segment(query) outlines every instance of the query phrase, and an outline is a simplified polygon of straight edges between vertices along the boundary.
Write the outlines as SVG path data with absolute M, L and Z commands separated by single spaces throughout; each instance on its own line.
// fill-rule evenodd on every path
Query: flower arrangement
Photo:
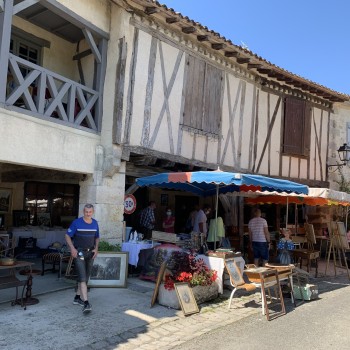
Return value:
M 164 285 L 165 289 L 170 290 L 174 290 L 174 284 L 178 282 L 188 282 L 192 287 L 197 286 L 208 286 L 212 284 L 217 278 L 217 271 L 208 268 L 203 260 L 203 259 L 197 257 L 197 254 L 188 253 L 177 251 L 172 253 L 167 262 L 167 265 L 172 274 L 166 274 L 165 279 Z

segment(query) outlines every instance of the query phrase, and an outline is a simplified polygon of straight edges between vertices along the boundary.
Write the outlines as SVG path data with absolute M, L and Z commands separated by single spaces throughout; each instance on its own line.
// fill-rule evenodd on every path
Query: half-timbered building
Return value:
M 0 4 L 0 32 L 1 36 L 0 59 L 0 128 L 2 141 L 0 151 L 1 187 L 12 188 L 15 194 L 12 209 L 28 207 L 28 200 L 35 200 L 37 212 L 41 191 L 45 191 L 46 209 L 53 215 L 77 215 L 79 206 L 89 201 L 96 205 L 96 217 L 100 220 L 103 234 L 107 238 L 121 239 L 123 218 L 123 202 L 125 190 L 133 193 L 135 178 L 165 171 L 193 171 L 203 169 L 216 169 L 259 174 L 291 180 L 318 187 L 329 187 L 330 176 L 327 165 L 336 155 L 336 149 L 346 140 L 337 123 L 340 116 L 345 129 L 349 114 L 348 96 L 332 90 L 280 68 L 220 35 L 155 1 L 147 0 L 22 0 L 2 0 Z M 136 190 L 140 207 L 149 199 L 157 200 L 161 212 L 163 205 L 171 205 L 180 216 L 183 205 L 196 203 L 183 194 L 167 193 L 166 201 L 161 202 L 161 191 Z M 61 204 L 55 213 L 55 199 Z M 6 219 L 11 223 L 9 212 Z

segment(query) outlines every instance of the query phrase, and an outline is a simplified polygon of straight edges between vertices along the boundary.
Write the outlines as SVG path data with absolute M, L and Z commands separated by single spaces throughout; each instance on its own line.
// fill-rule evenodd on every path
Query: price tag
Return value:
M 136 206 L 137 204 L 136 199 L 133 195 L 129 194 L 130 195 L 126 195 L 124 201 L 124 213 L 127 214 L 131 214 L 136 210 Z

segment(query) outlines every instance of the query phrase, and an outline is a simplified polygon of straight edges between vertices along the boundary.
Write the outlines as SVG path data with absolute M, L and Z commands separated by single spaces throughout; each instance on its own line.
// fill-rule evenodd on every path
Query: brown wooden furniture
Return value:
M 42 274 L 43 276 L 46 271 L 50 271 L 55 272 L 56 270 L 56 264 L 58 267 L 58 279 L 62 278 L 61 277 L 62 265 L 63 262 L 69 262 L 69 260 L 70 256 L 65 256 L 61 253 L 55 252 L 51 253 L 48 253 L 43 255 L 42 260 L 42 269 L 41 276 Z M 45 269 L 45 268 L 46 263 L 47 264 L 51 265 L 51 269 Z
M 12 265 L 0 265 L 0 270 L 4 270 L 7 274 L 3 276 L 0 276 L 0 289 L 16 288 L 16 294 L 15 298 L 11 303 L 12 306 L 17 305 L 21 305 L 26 311 L 26 306 L 31 295 L 31 288 L 32 276 L 28 274 L 28 278 L 24 280 L 17 279 L 15 272 L 16 268 L 29 268 L 31 272 L 31 267 L 34 263 L 23 261 L 17 261 Z M 19 300 L 18 287 L 23 287 L 22 290 L 21 297 Z M 27 287 L 26 296 L 24 298 L 24 292 Z
M 263 315 L 264 313 L 269 321 L 271 318 L 266 296 L 266 291 L 269 296 L 270 302 L 272 302 L 271 293 L 270 291 L 272 287 L 275 292 L 276 299 L 275 304 L 281 304 L 281 311 L 275 314 L 274 318 L 286 314 L 283 296 L 280 284 L 279 274 L 280 272 L 275 269 L 271 269 L 267 267 L 260 267 L 256 268 L 251 268 L 244 271 L 250 282 L 261 289 L 262 309 Z M 281 274 L 286 272 L 281 270 Z
M 305 236 L 307 241 L 307 248 L 294 249 L 293 255 L 295 262 L 299 263 L 302 269 L 302 264 L 306 259 L 307 272 L 309 272 L 311 267 L 311 262 L 314 262 L 316 271 L 315 272 L 315 277 L 317 277 L 318 271 L 318 261 L 320 257 L 320 251 L 314 249 L 314 244 L 316 244 L 316 237 L 314 231 L 313 224 L 304 223 L 305 232 Z

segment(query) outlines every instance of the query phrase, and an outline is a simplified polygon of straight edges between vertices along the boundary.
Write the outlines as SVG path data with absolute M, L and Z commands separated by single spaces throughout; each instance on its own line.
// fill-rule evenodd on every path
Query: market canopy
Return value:
M 136 179 L 136 184 L 141 187 L 155 187 L 162 188 L 185 191 L 201 196 L 211 196 L 220 193 L 224 193 L 257 191 L 280 192 L 302 194 L 308 194 L 308 186 L 286 180 L 272 178 L 260 175 L 225 172 L 219 171 L 176 172 L 172 173 L 163 173 L 151 176 Z
M 280 193 L 266 194 L 260 193 L 258 196 L 245 199 L 245 203 L 254 205 L 259 204 L 286 204 L 287 202 L 290 204 L 303 204 L 311 206 L 339 205 L 344 206 L 350 206 L 350 194 L 344 192 L 332 190 L 327 188 L 309 188 L 309 195 L 301 194 L 298 195 L 294 194 Z

